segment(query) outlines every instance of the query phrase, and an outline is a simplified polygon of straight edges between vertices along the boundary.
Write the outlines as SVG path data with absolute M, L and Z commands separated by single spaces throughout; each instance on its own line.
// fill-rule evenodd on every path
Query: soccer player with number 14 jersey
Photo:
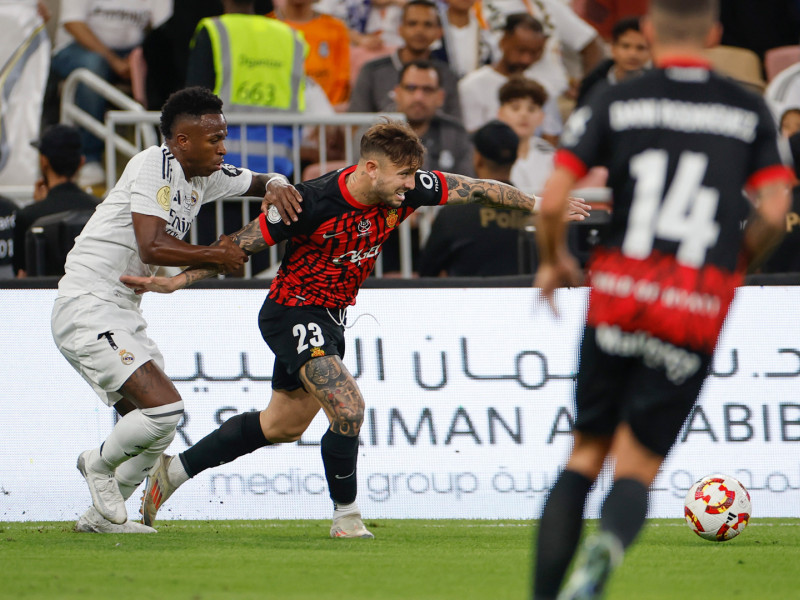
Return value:
M 718 0 L 651 0 L 649 13 L 642 21 L 642 31 L 651 44 L 656 68 L 637 79 L 607 89 L 573 114 L 565 128 L 555 170 L 545 188 L 537 232 L 541 261 L 535 282 L 552 303 L 555 287 L 577 283 L 577 265 L 566 249 L 561 218 L 572 183 L 594 165 L 607 166 L 614 207 L 609 231 L 595 251 L 589 265 L 591 293 L 578 370 L 573 449 L 545 504 L 538 536 L 533 595 L 536 600 L 597 598 L 602 594 L 606 579 L 643 526 L 647 511 L 647 491 L 699 395 L 724 320 L 746 267 L 759 259 L 780 238 L 789 201 L 790 171 L 779 162 L 774 123 L 763 100 L 711 71 L 702 49 L 719 42 Z M 577 565 L 560 595 L 561 582 L 579 543 L 585 500 L 608 455 L 615 459 L 614 482 L 601 508 L 600 533 L 588 539 Z M 754 208 L 741 191 L 748 186 L 758 195 Z

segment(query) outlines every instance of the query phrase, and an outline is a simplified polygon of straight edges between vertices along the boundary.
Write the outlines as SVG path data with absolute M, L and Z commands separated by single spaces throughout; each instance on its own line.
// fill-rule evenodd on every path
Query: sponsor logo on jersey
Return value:
M 368 235 L 371 229 L 372 225 L 370 220 L 365 218 L 361 218 L 363 219 L 358 223 L 357 228 L 359 233 L 359 237 L 366 235 Z
M 325 350 L 319 347 L 312 347 L 311 350 L 311 357 L 321 357 L 326 355 Z
M 350 251 L 333 259 L 332 261 L 335 265 L 340 266 L 347 262 L 355 264 L 360 264 L 362 261 L 376 257 L 380 253 L 381 244 L 378 244 L 370 248 L 362 248 L 364 249 Z
M 330 50 L 329 45 L 327 41 L 322 41 L 318 47 L 318 53 L 321 58 L 327 58 L 330 54 Z
M 324 233 L 323 234 L 323 239 L 329 239 L 346 233 L 346 231 L 328 231 Z
M 390 209 L 387 213 L 385 218 L 386 220 L 386 225 L 389 229 L 393 228 L 397 225 L 399 217 L 396 209 Z
M 240 175 L 242 171 L 238 168 L 233 165 L 228 164 L 224 162 L 221 166 L 221 171 L 226 175 L 230 177 L 236 177 Z
M 160 207 L 165 211 L 169 210 L 171 203 L 171 190 L 169 186 L 162 186 L 157 192 L 156 199 Z
M 269 209 L 266 216 L 267 221 L 272 224 L 276 224 L 281 221 L 281 217 L 279 212 L 275 205 L 270 205 Z
M 125 349 L 118 351 L 121 358 L 121 362 L 125 365 L 130 365 L 134 362 L 135 358 L 133 354 Z

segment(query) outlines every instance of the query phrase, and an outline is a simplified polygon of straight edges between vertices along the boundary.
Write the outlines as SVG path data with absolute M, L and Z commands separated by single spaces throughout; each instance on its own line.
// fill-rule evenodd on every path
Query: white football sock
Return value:
M 169 465 L 167 471 L 167 476 L 170 483 L 176 487 L 181 485 L 190 479 L 190 478 L 183 465 L 179 455 L 174 456 Z
M 333 518 L 336 519 L 349 514 L 360 513 L 360 510 L 356 502 L 349 504 L 334 504 L 334 511 Z
M 114 470 L 120 465 L 131 458 L 140 454 L 157 442 L 173 434 L 183 414 L 183 401 L 170 404 L 153 408 L 131 411 L 119 420 L 101 448 L 100 459 L 106 464 L 101 470 Z M 98 471 L 102 467 L 97 465 Z
M 142 482 L 158 459 L 159 456 L 167 449 L 174 437 L 175 433 L 174 430 L 171 434 L 157 441 L 146 450 L 140 454 L 123 463 L 116 469 L 115 476 L 122 494 L 123 498 L 128 499 Z

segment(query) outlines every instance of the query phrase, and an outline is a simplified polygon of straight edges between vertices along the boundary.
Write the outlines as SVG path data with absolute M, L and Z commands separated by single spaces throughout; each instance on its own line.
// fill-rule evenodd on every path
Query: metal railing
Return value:
M 106 141 L 106 186 L 109 190 L 116 181 L 116 170 L 108 167 L 113 164 L 116 149 L 127 156 L 133 156 L 143 148 L 158 143 L 158 134 L 153 126 L 140 120 L 132 123 L 135 127 L 134 142 L 132 143 L 123 135 L 117 133 L 108 121 L 101 122 L 75 104 L 75 97 L 78 86 L 82 84 L 103 97 L 111 104 L 133 114 L 142 115 L 147 112 L 143 106 L 88 69 L 80 68 L 70 73 L 64 81 L 61 92 L 60 123 L 77 125 L 87 130 L 97 137 Z

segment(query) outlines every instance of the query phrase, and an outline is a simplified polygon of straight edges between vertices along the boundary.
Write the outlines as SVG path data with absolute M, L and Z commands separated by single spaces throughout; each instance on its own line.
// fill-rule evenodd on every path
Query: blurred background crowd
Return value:
M 346 113 L 402 113 L 428 148 L 424 168 L 504 180 L 529 193 L 540 193 L 552 167 L 555 149 L 566 118 L 594 94 L 653 68 L 648 45 L 639 28 L 639 17 L 647 11 L 646 0 L 177 0 L 0 0 L 0 92 L 0 195 L 0 229 L 0 278 L 63 273 L 63 254 L 37 245 L 28 232 L 41 220 L 70 211 L 89 212 L 107 191 L 106 143 L 97 133 L 65 121 L 60 110 L 65 79 L 84 67 L 146 110 L 158 111 L 170 93 L 193 84 L 210 88 L 223 99 L 225 112 L 324 116 Z M 713 67 L 769 101 L 789 164 L 800 152 L 800 0 L 726 0 L 721 3 L 722 45 L 707 52 Z M 421 235 L 416 227 L 411 239 L 413 274 L 423 276 L 477 276 L 527 274 L 534 270 L 531 223 L 499 212 L 456 207 L 431 214 L 431 224 Z M 305 128 L 300 141 L 301 171 L 297 174 L 290 156 L 297 141 L 290 129 L 230 126 L 227 162 L 261 171 L 276 170 L 296 179 L 320 175 L 321 140 L 327 169 L 345 165 L 344 136 L 337 128 Z M 763 272 L 800 272 L 800 197 L 797 193 L 787 221 L 787 237 Z M 72 102 L 101 123 L 109 106 L 106 97 L 86 85 L 78 85 Z M 575 229 L 573 248 L 582 260 L 602 231 L 602 217 Z M 592 170 L 577 188 L 604 188 L 606 173 L 602 168 Z M 384 274 L 399 270 L 399 248 L 384 247 Z M 210 212 L 197 226 L 211 242 L 217 215 Z M 249 145 L 260 141 L 279 149 L 268 161 Z M 497 260 L 497 253 L 516 254 L 515 260 Z

